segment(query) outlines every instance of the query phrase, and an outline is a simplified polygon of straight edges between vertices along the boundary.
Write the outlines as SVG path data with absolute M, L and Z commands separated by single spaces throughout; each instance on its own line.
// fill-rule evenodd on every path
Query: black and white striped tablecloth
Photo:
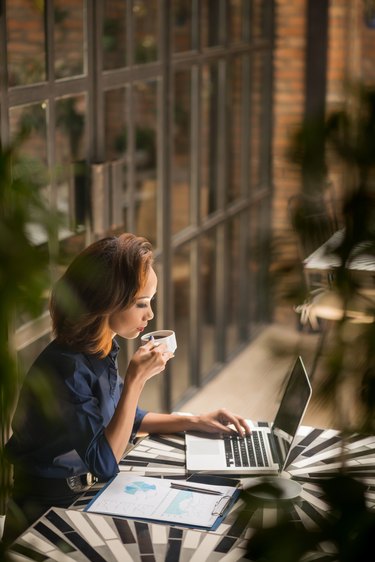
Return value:
M 319 480 L 333 475 L 342 461 L 343 454 L 341 436 L 336 430 L 305 427 L 300 428 L 297 442 L 291 453 L 288 471 L 290 477 L 302 484 L 302 494 L 294 501 L 258 504 L 247 503 L 241 498 L 235 505 L 215 532 L 207 532 L 191 529 L 124 519 L 84 512 L 84 508 L 101 487 L 96 485 L 82 496 L 69 510 L 53 508 L 30 528 L 14 543 L 9 551 L 12 560 L 19 562 L 27 560 L 72 562 L 77 561 L 108 562 L 217 562 L 232 562 L 246 560 L 246 541 L 258 528 L 273 525 L 286 517 L 305 528 L 313 529 L 321 526 L 331 515 L 319 485 Z M 153 435 L 142 439 L 120 463 L 120 470 L 143 475 L 166 478 L 186 478 L 185 467 L 185 444 L 183 436 Z M 344 450 L 347 472 L 367 485 L 367 502 L 369 507 L 375 509 L 375 438 L 354 434 L 346 441 Z M 322 545 L 314 560 L 328 561 L 335 559 L 329 544 Z

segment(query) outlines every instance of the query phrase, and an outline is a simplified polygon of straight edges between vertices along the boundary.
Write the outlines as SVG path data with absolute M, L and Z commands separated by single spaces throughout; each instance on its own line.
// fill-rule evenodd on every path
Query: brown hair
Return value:
M 112 345 L 112 334 L 108 322 L 109 315 L 119 310 L 128 308 L 134 301 L 136 295 L 144 285 L 146 276 L 152 264 L 152 246 L 145 238 L 126 233 L 116 237 L 108 237 L 97 241 L 85 248 L 73 261 L 53 288 L 50 301 L 50 311 L 54 334 L 59 342 L 86 353 L 99 353 L 103 356 L 108 354 Z

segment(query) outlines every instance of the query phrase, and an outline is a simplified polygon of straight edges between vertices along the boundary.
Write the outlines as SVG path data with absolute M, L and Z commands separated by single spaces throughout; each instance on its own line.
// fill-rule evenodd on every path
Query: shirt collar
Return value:
M 116 361 L 119 350 L 119 345 L 115 339 L 113 337 L 112 342 L 112 346 L 111 350 L 108 355 L 113 361 Z

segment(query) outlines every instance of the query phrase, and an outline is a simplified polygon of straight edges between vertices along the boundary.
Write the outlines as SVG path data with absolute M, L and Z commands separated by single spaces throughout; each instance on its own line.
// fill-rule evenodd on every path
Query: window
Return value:
M 59 209 L 64 217 L 58 236 L 58 252 L 53 254 L 53 270 L 60 274 L 75 254 L 92 241 L 109 233 L 131 231 L 149 238 L 154 247 L 159 282 L 156 317 L 152 328 L 175 328 L 178 342 L 177 354 L 165 373 L 146 385 L 140 405 L 165 411 L 176 407 L 192 389 L 202 385 L 252 337 L 254 330 L 268 318 L 265 304 L 256 293 L 267 286 L 266 240 L 269 221 L 264 221 L 271 203 L 270 159 L 272 80 L 272 0 L 180 0 L 168 3 L 157 0 L 108 0 L 93 3 L 88 0 L 8 0 L 3 14 L 6 36 L 0 44 L 0 58 L 6 66 L 7 83 L 2 84 L 2 142 L 6 142 L 26 123 L 31 131 L 21 150 L 38 177 L 38 187 L 53 209 Z M 47 306 L 41 319 L 24 318 L 21 313 L 17 321 L 16 343 L 26 368 L 49 336 Z M 121 364 L 123 370 L 136 342 L 121 342 Z M 36 244 L 47 244 L 34 224 L 29 225 Z

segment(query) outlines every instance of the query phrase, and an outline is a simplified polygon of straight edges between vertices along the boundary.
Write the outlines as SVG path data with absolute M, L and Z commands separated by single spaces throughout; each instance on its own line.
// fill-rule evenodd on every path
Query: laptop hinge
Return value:
M 273 460 L 274 463 L 278 465 L 280 470 L 282 469 L 280 462 L 280 460 L 282 457 L 282 453 L 278 441 L 273 434 L 274 433 L 267 433 L 269 443 Z

